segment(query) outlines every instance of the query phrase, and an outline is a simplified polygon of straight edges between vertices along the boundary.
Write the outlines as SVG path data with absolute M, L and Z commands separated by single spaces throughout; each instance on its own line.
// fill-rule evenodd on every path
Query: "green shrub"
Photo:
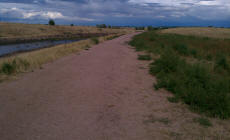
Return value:
M 99 39 L 95 37 L 90 39 L 93 40 L 91 41 L 95 44 L 99 44 Z
M 161 57 L 160 59 L 154 60 L 156 61 L 152 63 L 150 69 L 150 73 L 152 74 L 163 73 L 161 72 L 165 73 L 168 73 L 177 71 L 178 65 L 183 65 L 184 63 L 184 61 L 179 58 L 173 51 L 169 50 L 167 50 Z
M 177 45 L 173 45 L 173 49 L 174 49 L 179 53 L 184 55 L 188 55 L 189 54 L 189 50 L 187 46 L 188 45 L 182 44 L 175 44 Z
M 194 121 L 199 123 L 199 124 L 203 126 L 208 127 L 212 126 L 212 124 L 208 119 L 201 117 L 199 118 L 195 118 Z
M 7 62 L 3 63 L 1 67 L 1 71 L 5 74 L 9 75 L 15 72 L 16 70 L 16 61 L 11 62 L 13 63 L 9 63 Z
M 212 55 L 210 54 L 209 53 L 206 57 L 207 60 L 210 61 L 213 59 Z
M 196 58 L 198 54 L 196 50 L 194 49 L 190 49 L 190 54 L 194 57 Z
M 151 60 L 152 59 L 150 55 L 138 55 L 138 59 L 141 60 Z
M 21 71 L 21 72 L 26 71 L 29 67 L 30 65 L 28 61 L 22 59 L 16 58 L 12 61 L 6 62 L 4 62 L 1 67 L 1 72 L 8 75 L 13 74 L 13 73 Z
M 229 69 L 229 67 L 226 57 L 223 55 L 218 55 L 216 59 L 215 66 L 215 67 L 219 67 L 224 69 L 227 70 Z
M 179 101 L 180 100 L 176 97 L 169 97 L 167 98 L 169 102 L 174 103 L 178 103 Z

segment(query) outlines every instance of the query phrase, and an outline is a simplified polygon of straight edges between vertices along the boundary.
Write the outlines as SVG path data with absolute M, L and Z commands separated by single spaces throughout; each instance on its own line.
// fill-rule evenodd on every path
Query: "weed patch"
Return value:
M 114 36 L 108 37 L 107 40 L 112 40 L 118 37 L 120 37 L 120 35 L 116 35 Z
M 90 39 L 93 40 L 91 41 L 95 44 L 99 44 L 99 39 L 95 37 Z
M 15 72 L 16 68 L 16 67 L 15 63 L 12 63 L 6 62 L 2 64 L 1 68 L 1 72 L 5 74 L 9 75 Z
M 159 121 L 157 122 L 160 122 L 166 125 L 168 125 L 170 122 L 168 118 L 162 118 L 157 120 Z
M 4 74 L 10 75 L 17 72 L 21 72 L 26 71 L 29 67 L 30 65 L 28 61 L 18 58 L 13 59 L 12 61 L 4 62 L 1 67 L 1 72 Z
M 88 45 L 86 45 L 85 48 L 85 50 L 89 50 L 91 47 Z
M 200 118 L 196 118 L 193 120 L 203 126 L 207 127 L 211 127 L 212 125 L 212 123 L 207 119 L 202 117 Z
M 179 101 L 180 100 L 176 97 L 169 97 L 167 98 L 169 102 L 174 103 L 178 103 Z
M 141 60 L 147 60 L 148 61 L 152 59 L 150 55 L 138 55 L 138 59 Z

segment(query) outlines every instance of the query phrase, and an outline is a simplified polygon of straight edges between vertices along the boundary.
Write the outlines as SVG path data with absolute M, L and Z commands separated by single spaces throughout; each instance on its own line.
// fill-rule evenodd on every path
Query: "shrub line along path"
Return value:
M 148 66 L 149 62 L 142 62 L 137 59 L 137 53 L 127 43 L 136 33 L 125 35 L 113 40 L 107 41 L 82 52 L 65 57 L 51 63 L 44 65 L 43 68 L 30 73 L 26 73 L 17 80 L 9 82 L 0 83 L 0 139 L 5 140 L 104 140 L 141 140 L 164 139 L 171 139 L 181 137 L 185 139 L 210 135 L 198 125 L 191 122 L 193 114 L 186 110 L 168 102 L 166 97 L 170 95 L 164 91 L 154 91 L 153 87 L 154 77 L 150 76 L 148 72 Z M 226 131 L 222 130 L 214 131 L 210 134 L 220 134 Z

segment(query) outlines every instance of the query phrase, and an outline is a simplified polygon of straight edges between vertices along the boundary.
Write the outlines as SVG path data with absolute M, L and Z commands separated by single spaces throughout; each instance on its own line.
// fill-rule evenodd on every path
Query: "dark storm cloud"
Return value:
M 11 19 L 17 21 L 17 20 L 24 21 L 45 21 L 50 18 L 58 20 L 64 23 L 68 23 L 72 22 L 76 23 L 97 24 L 95 23 L 124 24 L 145 24 L 160 23 L 165 21 L 169 24 L 174 22 L 181 23 L 185 23 L 189 21 L 194 20 L 190 23 L 197 23 L 207 21 L 218 21 L 216 22 L 228 21 L 230 18 L 230 5 L 229 0 L 162 0 L 1 0 L 0 5 L 0 18 L 4 20 Z

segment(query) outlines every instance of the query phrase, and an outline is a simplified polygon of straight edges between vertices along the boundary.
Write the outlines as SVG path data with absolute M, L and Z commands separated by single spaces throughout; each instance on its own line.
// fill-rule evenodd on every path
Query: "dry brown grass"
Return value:
M 16 61 L 17 65 L 15 72 L 13 74 L 9 75 L 2 73 L 0 73 L 0 82 L 3 81 L 8 80 L 13 78 L 20 73 L 32 71 L 35 69 L 41 68 L 43 64 L 51 62 L 58 59 L 59 58 L 75 53 L 76 53 L 82 50 L 87 49 L 91 46 L 95 44 L 94 43 L 91 39 L 86 39 L 88 40 L 84 40 L 67 44 L 58 45 L 50 48 L 46 48 L 30 52 L 26 52 L 17 54 L 13 56 L 5 57 L 1 58 L 0 61 L 0 70 L 4 63 L 12 64 L 13 61 Z M 115 35 L 108 35 L 110 36 L 100 37 L 98 38 L 99 42 L 103 42 L 109 39 Z
M 106 28 L 100 29 L 96 27 L 90 26 L 58 26 L 60 25 L 53 26 L 38 24 L 28 24 L 16 23 L 12 23 L 0 22 L 0 39 L 3 38 L 10 39 L 8 38 L 18 39 L 22 39 L 22 38 L 26 39 L 39 37 L 43 37 L 61 35 L 67 35 L 83 33 L 121 33 L 126 34 L 124 33 L 134 32 L 134 29 L 130 28 L 116 29 L 108 29 Z
M 230 29 L 224 28 L 216 28 L 200 27 L 189 27 L 185 28 L 177 28 L 167 29 L 160 31 L 163 33 L 172 33 L 184 35 L 189 35 L 205 37 L 218 38 L 225 38 L 230 39 Z

